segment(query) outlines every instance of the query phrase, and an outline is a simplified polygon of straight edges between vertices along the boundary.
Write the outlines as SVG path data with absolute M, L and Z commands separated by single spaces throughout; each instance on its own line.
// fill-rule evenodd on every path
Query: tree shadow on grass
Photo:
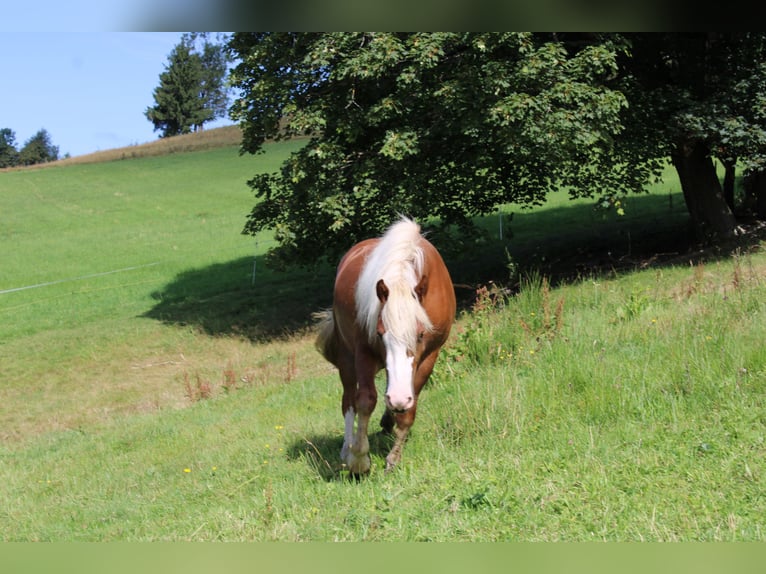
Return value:
M 499 222 L 497 214 L 477 219 L 477 224 L 487 231 L 484 241 L 477 244 L 454 242 L 438 237 L 431 238 L 444 256 L 454 282 L 460 310 L 470 307 L 480 286 L 493 282 L 513 290 L 524 276 L 534 273 L 547 277 L 552 285 L 652 267 L 694 263 L 727 257 L 758 244 L 766 233 L 763 227 L 735 240 L 705 247 L 695 243 L 690 233 L 688 213 L 677 193 L 675 199 L 671 196 L 637 196 L 630 199 L 630 209 L 625 217 L 596 212 L 592 204 L 565 205 L 541 212 L 529 211 L 504 216 L 503 238 L 499 238 Z M 331 306 L 335 264 L 322 263 L 312 268 L 294 268 L 284 271 L 269 270 L 263 256 L 255 258 L 257 272 L 253 281 L 253 258 L 246 257 L 180 273 L 172 282 L 151 295 L 157 302 L 144 316 L 170 324 L 193 326 L 212 336 L 236 335 L 259 341 L 285 337 L 307 329 L 313 324 L 312 313 Z
M 470 257 L 466 257 L 467 251 L 452 253 L 445 249 L 445 259 L 455 282 L 458 295 L 472 295 L 465 289 L 474 289 L 491 281 L 516 290 L 521 280 L 530 275 L 546 277 L 551 285 L 565 284 L 585 279 L 612 276 L 646 269 L 705 263 L 737 256 L 757 248 L 766 237 L 766 226 L 763 222 L 740 220 L 739 235 L 731 239 L 702 242 L 696 240 L 682 194 L 630 196 L 625 217 L 598 209 L 591 203 L 566 204 L 539 212 L 523 211 L 503 215 L 503 236 L 501 240 L 499 215 L 492 215 L 477 219 L 477 224 L 487 232 L 487 238 L 481 247 L 473 249 Z
M 331 304 L 333 277 L 334 271 L 328 265 L 311 270 L 299 269 L 282 272 L 268 270 L 262 257 L 244 257 L 238 259 L 180 273 L 166 286 L 152 293 L 156 303 L 144 316 L 169 324 L 193 326 L 212 336 L 238 335 L 256 341 L 270 340 L 289 336 L 306 329 L 312 324 L 312 313 Z

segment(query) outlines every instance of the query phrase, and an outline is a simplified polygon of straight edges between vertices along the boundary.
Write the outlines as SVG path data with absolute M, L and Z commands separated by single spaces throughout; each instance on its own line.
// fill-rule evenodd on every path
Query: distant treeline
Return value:
M 50 135 L 45 129 L 41 129 L 25 143 L 19 151 L 15 144 L 16 137 L 15 132 L 9 128 L 1 128 L 0 133 L 0 168 L 19 166 L 26 166 L 59 160 L 59 147 L 52 144 Z

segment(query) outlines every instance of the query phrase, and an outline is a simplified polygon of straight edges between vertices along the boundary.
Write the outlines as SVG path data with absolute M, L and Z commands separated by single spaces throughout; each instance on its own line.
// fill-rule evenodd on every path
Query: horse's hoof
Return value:
M 386 475 L 395 469 L 401 457 L 392 457 L 389 455 L 386 459 L 385 471 Z
M 357 457 L 351 454 L 346 459 L 346 466 L 351 474 L 356 476 L 360 476 L 369 474 L 371 466 L 370 458 L 368 455 Z

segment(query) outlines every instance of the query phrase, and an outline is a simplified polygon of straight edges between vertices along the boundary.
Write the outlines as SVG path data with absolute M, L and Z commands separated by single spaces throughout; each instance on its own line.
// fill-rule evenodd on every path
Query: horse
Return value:
M 401 217 L 380 237 L 364 240 L 354 245 L 341 259 L 336 270 L 332 307 L 317 314 L 318 324 L 317 348 L 324 358 L 337 367 L 343 388 L 341 410 L 345 425 L 341 459 L 354 476 L 369 474 L 371 464 L 369 453 L 368 424 L 377 402 L 375 375 L 384 367 L 386 372 L 385 411 L 380 422 L 384 434 L 394 434 L 394 443 L 386 458 L 385 471 L 390 472 L 400 461 L 403 446 L 415 419 L 419 394 L 431 375 L 441 348 L 447 340 L 455 317 L 456 307 L 455 292 L 449 272 L 439 252 L 421 233 L 420 225 L 410 218 Z

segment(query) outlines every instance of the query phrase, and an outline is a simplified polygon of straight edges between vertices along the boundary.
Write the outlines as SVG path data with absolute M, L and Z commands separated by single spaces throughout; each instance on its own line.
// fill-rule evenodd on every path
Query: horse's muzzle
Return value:
M 385 402 L 387 409 L 396 414 L 400 414 L 409 411 L 414 405 L 414 400 L 412 396 L 408 396 L 394 399 L 389 394 L 385 394 Z

